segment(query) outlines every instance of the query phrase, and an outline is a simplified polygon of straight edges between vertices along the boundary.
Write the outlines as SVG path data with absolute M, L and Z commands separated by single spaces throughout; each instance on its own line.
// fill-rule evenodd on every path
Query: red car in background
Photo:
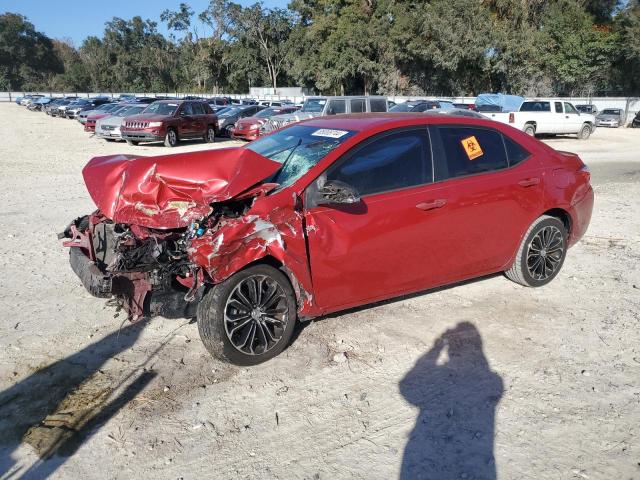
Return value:
M 290 106 L 275 106 L 267 108 L 259 112 L 255 115 L 251 117 L 240 118 L 235 124 L 234 128 L 231 129 L 231 138 L 252 141 L 260 137 L 261 133 L 260 131 L 262 126 L 273 116 L 283 114 L 292 113 L 300 108 L 292 105 Z
M 463 116 L 375 113 L 314 118 L 276 131 L 243 147 L 153 157 L 120 155 L 93 158 L 83 170 L 85 184 L 98 210 L 73 221 L 61 235 L 70 250 L 71 267 L 94 296 L 116 299 L 134 321 L 146 316 L 197 317 L 200 336 L 208 351 L 217 358 L 245 365 L 260 363 L 280 353 L 291 339 L 297 321 L 498 272 L 523 286 L 538 287 L 548 284 L 561 270 L 568 249 L 584 235 L 591 218 L 594 196 L 587 167 L 576 154 L 556 151 L 534 138 L 501 123 Z
M 95 133 L 96 123 L 99 119 L 114 115 L 126 106 L 130 105 L 124 104 L 115 105 L 112 109 L 98 113 L 88 115 L 84 124 L 84 131 Z

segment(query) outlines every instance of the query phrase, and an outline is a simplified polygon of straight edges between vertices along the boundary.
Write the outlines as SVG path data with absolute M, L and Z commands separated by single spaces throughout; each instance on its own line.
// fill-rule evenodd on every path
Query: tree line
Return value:
M 472 95 L 482 92 L 502 92 L 526 95 L 578 95 L 607 94 L 636 95 L 640 93 L 640 0 L 385 0 L 292 0 L 287 9 L 265 7 L 261 2 L 245 7 L 228 0 L 212 0 L 205 11 L 197 12 L 183 2 L 176 11 L 164 10 L 159 16 L 169 32 L 168 37 L 158 32 L 158 23 L 138 16 L 128 19 L 116 17 L 107 22 L 101 36 L 88 36 L 77 49 L 70 41 L 48 38 L 22 15 L 8 12 L 0 15 L 0 90 L 36 91 L 159 92 L 246 93 L 250 87 L 304 86 L 323 94 L 452 95 Z

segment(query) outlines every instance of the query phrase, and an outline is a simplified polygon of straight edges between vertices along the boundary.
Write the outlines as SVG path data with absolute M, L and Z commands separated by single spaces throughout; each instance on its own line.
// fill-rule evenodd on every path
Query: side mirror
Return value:
M 340 181 L 331 181 L 326 183 L 317 191 L 315 204 L 320 205 L 351 205 L 359 203 L 361 200 L 359 193 L 352 186 Z

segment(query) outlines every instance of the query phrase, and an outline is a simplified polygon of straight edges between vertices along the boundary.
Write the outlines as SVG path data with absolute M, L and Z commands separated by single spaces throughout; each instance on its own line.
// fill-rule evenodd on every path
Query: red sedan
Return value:
M 134 320 L 150 315 L 197 317 L 201 338 L 212 355 L 239 364 L 257 364 L 280 353 L 291 338 L 296 321 L 497 272 L 524 286 L 538 287 L 548 283 L 560 272 L 568 248 L 582 238 L 590 221 L 594 198 L 588 169 L 577 155 L 555 150 L 509 126 L 487 120 L 453 115 L 370 114 L 316 118 L 287 127 L 243 147 L 153 157 L 115 156 L 93 158 L 83 170 L 85 181 L 98 210 L 71 223 L 62 235 L 71 249 L 71 265 L 89 291 L 98 297 L 115 297 Z

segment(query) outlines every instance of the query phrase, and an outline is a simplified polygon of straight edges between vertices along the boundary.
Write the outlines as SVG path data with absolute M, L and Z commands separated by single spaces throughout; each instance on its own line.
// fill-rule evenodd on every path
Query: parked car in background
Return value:
M 52 97 L 40 97 L 28 105 L 27 108 L 32 111 L 41 111 L 44 107 L 44 106 L 48 104 L 52 101 Z
M 93 158 L 82 171 L 87 189 L 98 210 L 72 221 L 60 236 L 70 251 L 70 265 L 92 296 L 113 299 L 134 320 L 149 316 L 197 318 L 200 336 L 209 353 L 223 361 L 249 366 L 263 362 L 281 353 L 293 337 L 296 322 L 498 272 L 524 287 L 542 287 L 559 275 L 568 250 L 584 236 L 590 221 L 594 199 L 589 171 L 576 153 L 560 152 L 506 125 L 482 119 L 443 115 L 374 115 L 315 118 L 285 128 L 245 146 L 156 157 L 116 155 Z
M 231 137 L 234 126 L 239 119 L 251 117 L 268 107 L 261 105 L 238 105 L 236 106 L 231 106 L 217 112 L 218 120 L 217 127 L 221 135 Z
M 556 100 L 528 100 L 522 103 L 517 112 L 501 113 L 481 112 L 492 120 L 508 124 L 532 136 L 539 134 L 576 134 L 579 139 L 588 139 L 596 127 L 596 120 L 593 115 L 580 113 L 571 103 L 560 99 Z
M 81 99 L 77 101 L 74 106 L 70 106 L 66 109 L 65 114 L 66 118 L 72 119 L 77 117 L 80 112 L 85 111 L 92 110 L 98 106 L 111 103 L 111 99 L 102 97 L 104 98 Z
M 77 100 L 77 97 L 65 97 L 51 102 L 47 107 L 50 107 L 45 109 L 45 113 L 46 113 L 53 117 L 64 116 L 64 111 L 68 105 Z
M 135 115 L 141 113 L 147 106 L 146 104 L 134 103 L 119 104 L 119 107 L 103 116 L 99 114 L 100 118 L 94 119 L 94 116 L 88 117 L 85 126 L 85 131 L 89 131 L 93 122 L 93 128 L 97 137 L 109 141 L 122 140 L 120 129 L 123 119 L 127 115 Z
M 99 115 L 106 115 L 111 112 L 118 108 L 122 104 L 116 103 L 106 103 L 92 109 L 82 111 L 77 115 L 77 119 L 82 125 L 86 124 L 87 120 L 90 116 Z
M 218 118 L 206 101 L 182 101 L 164 100 L 154 102 L 139 114 L 124 117 L 120 131 L 122 137 L 129 145 L 136 145 L 142 142 L 164 142 L 165 146 L 170 147 L 176 146 L 180 140 L 200 138 L 207 142 L 214 142 L 218 131 Z
M 598 113 L 595 118 L 597 126 L 604 126 L 617 128 L 624 124 L 624 110 L 620 109 L 605 109 Z
M 632 119 L 631 127 L 634 128 L 640 128 L 640 111 L 638 112 L 637 112 L 633 120 Z
M 428 100 L 410 100 L 405 102 L 396 104 L 396 105 L 389 109 L 389 112 L 423 112 L 427 110 L 436 109 L 440 108 L 440 103 L 436 101 Z
M 475 104 L 459 103 L 453 103 L 453 106 L 457 109 L 463 109 L 477 111 L 477 108 Z
M 20 105 L 20 103 L 24 97 L 24 95 L 20 95 L 22 96 L 17 96 L 15 99 L 15 103 L 19 105 Z
M 581 104 L 579 105 L 575 105 L 576 109 L 580 112 L 589 114 L 596 115 L 598 111 L 595 105 L 587 104 Z
M 231 134 L 231 138 L 251 141 L 257 139 L 260 135 L 260 129 L 268 120 L 270 118 L 276 115 L 291 113 L 295 112 L 299 108 L 294 106 L 275 106 L 266 108 L 251 116 L 238 119 L 230 132 Z
M 261 128 L 262 133 L 274 131 L 296 122 L 307 119 L 323 116 L 351 113 L 387 112 L 387 98 L 382 96 L 317 96 L 315 97 L 307 97 L 301 109 L 293 113 L 289 114 L 273 116 Z
M 44 97 L 44 95 L 40 94 L 28 94 L 30 95 L 25 95 L 21 100 L 19 104 L 23 106 L 28 106 L 29 104 L 37 99 Z

